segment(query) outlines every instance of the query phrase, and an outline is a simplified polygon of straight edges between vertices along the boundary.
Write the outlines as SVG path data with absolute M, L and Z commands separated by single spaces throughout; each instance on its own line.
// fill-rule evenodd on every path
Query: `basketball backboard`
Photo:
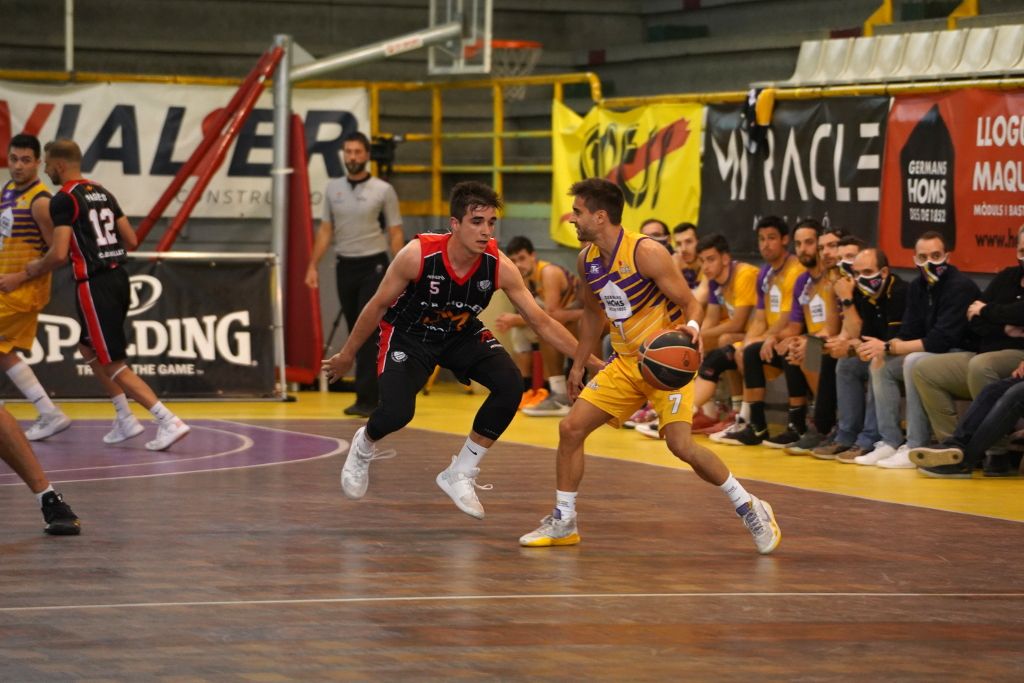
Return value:
M 491 72 L 492 28 L 493 0 L 430 0 L 430 23 L 431 27 L 459 21 L 463 27 L 461 39 L 455 39 L 443 44 L 429 47 L 428 74 L 434 75 L 487 74 Z

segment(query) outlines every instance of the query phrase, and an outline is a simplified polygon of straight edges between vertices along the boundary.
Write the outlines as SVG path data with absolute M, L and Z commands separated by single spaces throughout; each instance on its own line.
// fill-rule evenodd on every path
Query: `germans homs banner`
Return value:
M 881 208 L 882 234 L 881 245 L 895 265 L 913 267 L 913 248 L 918 235 L 933 229 L 943 234 L 953 254 L 952 261 L 960 268 L 974 272 L 994 272 L 1016 262 L 1017 231 L 1024 223 L 1024 91 L 998 91 L 967 89 L 944 93 L 896 97 L 889 118 L 884 165 L 884 188 Z
M 626 203 L 622 223 L 628 230 L 637 231 L 644 220 L 655 217 L 672 227 L 682 222 L 696 222 L 700 200 L 700 146 L 703 104 L 658 104 L 618 113 L 597 106 L 582 117 L 561 103 L 554 102 L 552 114 L 552 203 L 551 236 L 557 243 L 572 247 L 579 246 L 574 226 L 570 223 L 572 199 L 567 193 L 572 184 L 585 178 L 600 177 L 613 181 L 624 191 Z
M 83 150 L 83 174 L 110 188 L 129 216 L 145 216 L 201 140 L 203 127 L 231 100 L 235 87 L 170 84 L 104 83 L 59 86 L 0 81 L 0 147 L 6 150 L 10 136 L 24 131 L 38 136 L 44 143 L 60 136 L 74 139 Z M 192 214 L 204 218 L 268 218 L 271 210 L 271 175 L 273 122 L 272 93 L 264 91 Z M 352 131 L 369 131 L 368 96 L 364 89 L 294 89 L 292 110 L 302 118 L 307 145 L 313 215 L 320 215 L 326 180 L 345 174 L 340 153 L 342 136 Z M 167 215 L 175 215 L 196 181 L 191 178 L 168 209 Z M 4 153 L 0 167 L 7 167 Z
M 721 232 L 729 239 L 733 252 L 744 256 L 758 253 L 754 226 L 764 215 L 779 215 L 791 224 L 810 216 L 828 225 L 838 226 L 874 244 L 876 237 L 885 127 L 889 97 L 849 97 L 801 101 L 777 101 L 764 144 L 752 152 L 748 132 L 741 128 L 742 105 L 719 105 L 707 107 L 701 188 L 702 196 L 699 225 L 701 234 Z

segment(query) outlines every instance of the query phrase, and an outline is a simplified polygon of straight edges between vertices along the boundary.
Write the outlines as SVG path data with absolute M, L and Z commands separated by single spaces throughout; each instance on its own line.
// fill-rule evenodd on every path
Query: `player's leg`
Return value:
M 62 496 L 53 489 L 33 452 L 29 443 L 13 417 L 6 409 L 0 406 L 0 457 L 28 486 L 35 495 L 42 509 L 46 524 L 45 532 L 55 535 L 77 535 L 80 531 L 80 522 L 69 506 L 63 502 Z
M 536 417 L 561 417 L 568 414 L 570 404 L 567 393 L 564 355 L 552 346 L 542 340 L 538 344 L 543 364 L 544 372 L 550 391 L 548 396 L 540 402 L 523 408 L 524 414 Z
M 27 400 L 31 401 L 39 414 L 38 418 L 26 432 L 26 437 L 31 441 L 41 440 L 58 433 L 70 426 L 71 421 L 52 401 L 38 380 L 31 367 L 15 352 L 17 347 L 13 342 L 13 337 L 9 332 L 1 335 L 8 341 L 0 342 L 0 367 Z M 36 314 L 20 314 L 29 316 L 32 322 L 30 326 L 30 336 L 34 338 L 36 329 Z M 23 349 L 31 345 L 31 338 L 23 341 L 19 340 Z M 4 327 L 0 320 L 0 328 Z

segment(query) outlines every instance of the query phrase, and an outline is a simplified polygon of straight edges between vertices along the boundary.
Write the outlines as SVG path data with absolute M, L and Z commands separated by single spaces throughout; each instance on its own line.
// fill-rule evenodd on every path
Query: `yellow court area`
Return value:
M 1024 522 L 1024 478 L 986 478 L 977 473 L 972 480 L 944 480 L 927 478 L 912 470 L 889 470 L 818 460 L 809 456 L 788 456 L 780 451 L 762 447 L 739 447 L 714 444 L 702 436 L 696 437 L 717 453 L 738 478 L 888 502 Z M 353 394 L 305 392 L 297 394 L 297 402 L 168 402 L 183 419 L 347 419 L 341 411 L 353 401 Z M 469 434 L 475 413 L 487 390 L 467 395 L 458 384 L 438 383 L 429 396 L 419 395 L 412 427 L 459 435 Z M 689 469 L 668 452 L 663 442 L 643 437 L 632 430 L 601 427 L 588 441 L 586 454 L 663 467 Z M 558 418 L 537 418 L 519 414 L 501 440 L 555 449 L 558 438 Z M 87 419 L 113 418 L 113 408 L 106 402 L 60 403 L 69 417 Z M 19 420 L 31 420 L 36 413 L 24 403 L 7 403 L 8 408 Z M 636 476 L 655 476 L 646 468 L 637 468 Z M 148 416 L 139 406 L 132 406 L 141 420 Z M 552 458 L 552 491 L 554 487 L 554 471 Z

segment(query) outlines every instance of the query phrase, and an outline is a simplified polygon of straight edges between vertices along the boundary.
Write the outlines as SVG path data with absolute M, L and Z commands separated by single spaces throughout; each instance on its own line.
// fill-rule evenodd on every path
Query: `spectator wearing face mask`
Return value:
M 995 381 L 1009 377 L 1024 359 L 1024 225 L 1017 233 L 1017 262 L 998 273 L 978 300 L 971 303 L 967 310 L 969 326 L 977 341 L 978 353 L 965 351 L 922 360 L 914 369 L 913 378 L 936 439 L 942 441 L 950 437 L 955 429 L 958 417 L 955 404 L 955 399 L 968 400 L 976 398 L 984 387 Z
M 906 305 L 899 335 L 887 341 L 876 337 L 865 336 L 858 348 L 859 357 L 870 362 L 877 421 L 882 440 L 874 450 L 856 458 L 855 463 L 893 469 L 907 469 L 915 467 L 909 457 L 909 449 L 928 445 L 930 441 L 930 426 L 913 379 L 914 365 L 929 355 L 961 350 L 971 345 L 967 315 L 968 306 L 980 296 L 980 290 L 974 282 L 947 261 L 949 256 L 943 236 L 936 231 L 927 231 L 916 241 L 914 258 L 920 274 L 909 285 Z M 901 385 L 905 389 L 907 432 L 905 441 L 899 426 Z

